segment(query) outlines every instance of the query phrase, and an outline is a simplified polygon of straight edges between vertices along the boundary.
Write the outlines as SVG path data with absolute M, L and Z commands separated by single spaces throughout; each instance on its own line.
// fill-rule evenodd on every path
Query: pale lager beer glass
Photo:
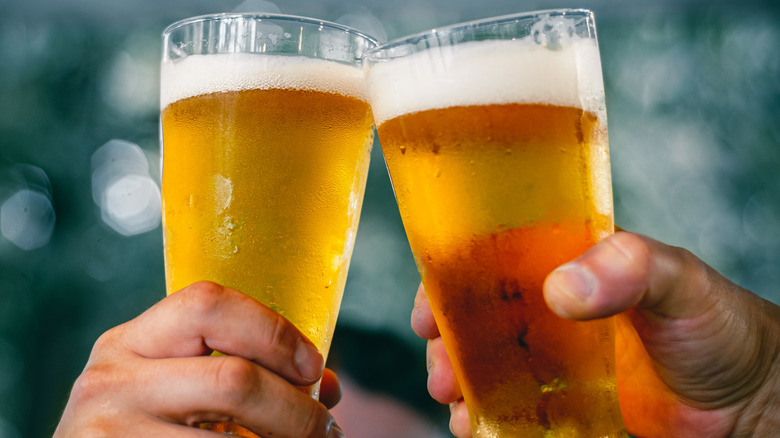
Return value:
M 166 281 L 169 294 L 199 280 L 210 280 L 245 292 L 289 319 L 327 356 L 339 309 L 354 243 L 369 164 L 374 129 L 361 62 L 364 52 L 377 44 L 371 37 L 344 26 L 312 19 L 280 15 L 219 15 L 192 18 L 173 24 L 165 30 L 161 71 L 161 110 L 163 153 L 162 191 Z
M 471 416 L 471 427 L 476 437 L 627 437 L 620 413 L 615 380 L 613 319 L 581 323 L 563 319 L 549 311 L 542 296 L 543 280 L 554 268 L 578 256 L 614 230 L 606 116 L 600 59 L 592 13 L 582 10 L 560 10 L 501 17 L 436 29 L 382 45 L 368 53 L 365 60 L 370 99 L 379 137 L 405 227 L 432 308 Z

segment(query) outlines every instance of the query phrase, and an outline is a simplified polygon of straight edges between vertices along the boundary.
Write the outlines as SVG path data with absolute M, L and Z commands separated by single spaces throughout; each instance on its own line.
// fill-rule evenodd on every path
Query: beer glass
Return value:
M 327 356 L 340 305 L 358 225 L 374 133 L 361 59 L 366 50 L 377 45 L 373 38 L 348 27 L 309 18 L 280 15 L 219 14 L 188 19 L 173 24 L 164 31 L 161 73 L 161 116 L 163 151 L 162 192 L 166 282 L 169 295 L 198 280 L 209 280 L 243 291 L 289 319 Z M 319 389 L 309 390 L 316 399 Z
M 557 10 L 505 16 L 440 28 L 384 44 L 368 52 L 364 60 L 371 104 L 379 137 L 409 241 L 446 348 L 463 391 L 475 437 L 587 437 L 626 436 L 619 409 L 614 368 L 614 323 L 612 318 L 583 323 L 562 319 L 548 309 L 542 295 L 543 280 L 554 268 L 573 259 L 613 231 L 612 194 L 603 85 L 593 14 L 584 10 Z

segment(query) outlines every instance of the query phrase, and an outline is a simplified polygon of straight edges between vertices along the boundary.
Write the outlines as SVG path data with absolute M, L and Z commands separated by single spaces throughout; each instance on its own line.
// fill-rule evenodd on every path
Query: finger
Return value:
M 411 325 L 416 334 L 421 337 L 427 339 L 433 339 L 440 336 L 438 328 L 433 316 L 430 305 L 422 282 L 418 288 L 415 299 L 411 319 Z
M 706 308 L 706 302 L 712 297 L 702 291 L 709 291 L 709 280 L 718 275 L 687 250 L 668 246 L 647 237 L 625 232 L 618 232 L 593 247 L 580 257 L 558 268 L 547 277 L 544 286 L 545 298 L 551 309 L 563 317 L 580 320 L 599 318 L 619 313 L 635 306 L 663 318 L 694 318 Z
M 472 434 L 468 412 L 464 400 L 460 400 L 450 404 L 450 413 L 451 413 L 449 426 L 452 433 L 458 438 L 471 438 Z
M 145 400 L 139 403 L 139 399 L 132 395 L 132 390 L 128 395 L 128 388 L 140 388 L 135 383 L 134 377 L 127 373 L 118 372 L 117 368 L 106 364 L 97 366 L 88 366 L 75 382 L 65 410 L 54 434 L 55 438 L 90 436 L 139 436 L 155 438 L 160 437 L 206 438 L 214 435 L 209 432 L 186 426 L 180 422 L 172 422 L 162 418 L 155 413 L 151 414 L 140 406 Z M 134 367 L 140 372 L 135 375 L 147 375 L 143 371 L 143 367 Z M 165 386 L 170 382 L 162 382 L 161 390 L 173 389 Z
M 149 362 L 137 369 L 135 403 L 151 416 L 157 416 L 181 424 L 194 425 L 201 422 L 233 421 L 253 431 L 261 436 L 294 437 L 326 436 L 333 420 L 323 405 L 276 374 L 250 361 L 234 356 L 161 359 Z
M 670 389 L 689 403 L 705 407 L 722 406 L 750 396 L 762 385 L 762 376 L 771 363 L 762 352 L 772 350 L 767 339 L 773 339 L 770 321 L 777 321 L 769 312 L 764 300 L 732 283 L 687 250 L 665 245 L 647 237 L 620 231 L 588 250 L 584 255 L 554 271 L 545 282 L 545 297 L 550 308 L 563 317 L 583 320 L 607 316 L 626 310 L 648 356 L 652 361 L 652 368 Z
M 283 376 L 298 385 L 308 385 L 319 379 L 324 368 L 324 360 L 314 345 L 301 334 L 290 322 L 259 302 L 237 291 L 209 282 L 200 282 L 189 286 L 167 297 L 134 320 L 118 328 L 117 336 L 136 354 L 148 358 L 185 357 L 209 354 L 212 350 L 246 358 Z
M 649 248 L 639 239 L 628 233 L 617 233 L 600 242 L 578 258 L 556 269 L 544 281 L 544 295 L 548 305 L 555 313 L 570 319 L 585 320 L 603 317 L 621 312 L 637 304 L 642 298 L 648 287 L 648 275 L 650 267 Z
M 673 290 L 696 292 L 704 271 L 704 264 L 690 253 L 682 249 L 667 246 L 646 237 L 626 232 L 619 232 L 607 238 L 573 261 L 558 268 L 547 277 L 544 287 L 546 302 L 555 312 L 564 317 L 583 320 L 603 317 L 619 313 L 636 305 L 667 317 L 682 318 L 692 316 L 691 312 L 696 312 L 702 307 L 695 305 L 699 298 L 689 293 L 668 293 Z
M 332 370 L 326 368 L 323 373 L 320 385 L 320 393 L 319 400 L 326 408 L 330 409 L 337 405 L 342 396 L 342 390 L 341 385 L 337 376 Z
M 441 338 L 440 337 L 428 341 L 427 348 L 427 356 L 428 378 L 427 386 L 430 394 L 435 400 L 443 404 L 449 404 L 462 398 L 462 392 L 454 373 L 451 363 Z
M 107 427 L 104 427 L 99 433 L 92 435 L 93 429 L 89 430 L 87 436 L 135 436 L 149 438 L 168 438 L 172 437 L 183 438 L 215 438 L 215 433 L 195 427 L 181 424 L 171 423 L 159 418 L 150 418 L 143 421 L 129 421 L 125 418 Z
M 215 438 L 215 433 L 205 430 L 180 424 L 171 423 L 162 419 L 143 416 L 137 417 L 128 416 L 126 411 L 110 413 L 106 409 L 102 409 L 94 415 L 82 415 L 78 417 L 83 421 L 77 421 L 73 423 L 61 422 L 54 436 L 55 438 L 66 437 L 96 436 L 106 437 L 133 436 L 149 438 L 167 438 L 171 437 L 184 438 Z

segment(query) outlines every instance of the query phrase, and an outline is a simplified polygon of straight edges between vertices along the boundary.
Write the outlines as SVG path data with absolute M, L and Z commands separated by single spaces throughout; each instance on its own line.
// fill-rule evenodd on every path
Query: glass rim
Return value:
M 472 20 L 434 28 L 394 39 L 371 48 L 364 56 L 364 60 L 375 54 L 405 44 L 418 43 L 422 41 L 433 39 L 455 32 L 462 29 L 473 28 L 479 28 L 487 25 L 505 23 L 514 20 L 547 14 L 559 16 L 572 16 L 593 17 L 593 11 L 585 8 L 561 8 L 557 9 L 547 9 L 514 13 L 503 15 Z
M 293 23 L 299 23 L 327 28 L 348 33 L 355 36 L 362 38 L 370 42 L 375 47 L 379 45 L 379 40 L 375 37 L 352 27 L 325 20 L 308 17 L 285 14 L 273 13 L 215 13 L 195 16 L 179 20 L 169 25 L 163 30 L 162 35 L 165 38 L 175 31 L 185 26 L 199 23 L 220 21 L 234 19 L 255 19 L 259 21 L 264 19 L 282 21 Z

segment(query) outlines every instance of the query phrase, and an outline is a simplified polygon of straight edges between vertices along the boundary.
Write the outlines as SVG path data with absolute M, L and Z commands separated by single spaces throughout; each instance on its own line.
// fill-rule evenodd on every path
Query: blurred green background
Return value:
M 158 193 L 160 165 L 158 130 L 160 35 L 166 25 L 181 18 L 213 12 L 272 10 L 277 6 L 266 1 L 146 0 L 127 2 L 100 0 L 7 0 L 0 4 L 0 303 L 0 438 L 44 437 L 52 434 L 72 383 L 85 364 L 92 344 L 102 332 L 139 314 L 165 295 Z M 345 1 L 290 0 L 277 4 L 283 13 L 316 17 L 351 25 L 385 39 L 470 19 L 550 7 L 587 7 L 596 13 L 606 86 L 617 222 L 620 226 L 687 248 L 739 284 L 776 303 L 780 303 L 780 8 L 776 1 L 741 0 L 589 1 L 427 0 Z M 335 345 L 340 364 L 363 385 L 374 391 L 384 391 L 431 416 L 446 432 L 446 414 L 425 393 L 424 342 L 415 337 L 407 323 L 419 278 L 403 231 L 379 149 L 376 144 L 358 237 Z M 397 376 L 377 383 L 375 367 L 387 367 L 381 374 Z

